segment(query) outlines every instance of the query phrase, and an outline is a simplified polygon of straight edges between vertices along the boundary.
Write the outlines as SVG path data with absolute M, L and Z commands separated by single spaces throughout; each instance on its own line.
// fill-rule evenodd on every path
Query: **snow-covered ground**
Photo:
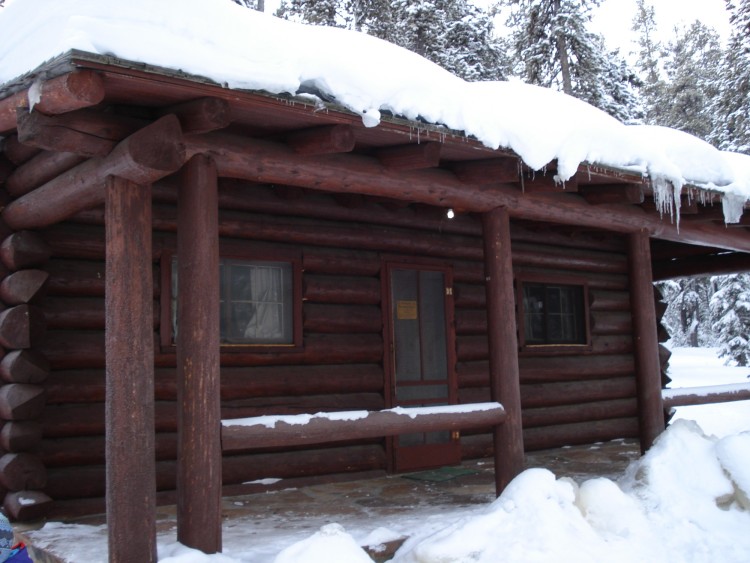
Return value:
M 648 562 L 750 562 L 750 405 L 747 401 L 728 404 L 679 408 L 669 428 L 645 456 L 633 463 L 617 482 L 602 477 L 578 483 L 541 468 L 527 470 L 514 480 L 499 499 L 487 505 L 448 511 L 426 507 L 382 520 L 319 522 L 320 530 L 299 541 L 299 530 L 278 530 L 259 543 L 257 535 L 241 529 L 224 529 L 225 554 L 205 555 L 175 543 L 174 531 L 158 535 L 160 563 L 353 563 L 371 561 L 360 546 L 410 536 L 392 561 L 401 563 L 536 562 Z M 748 382 L 750 368 L 726 367 L 713 349 L 674 349 L 670 369 L 674 387 Z M 70 553 L 71 560 L 106 561 L 101 528 L 50 523 L 34 535 L 35 543 L 54 542 L 57 553 Z

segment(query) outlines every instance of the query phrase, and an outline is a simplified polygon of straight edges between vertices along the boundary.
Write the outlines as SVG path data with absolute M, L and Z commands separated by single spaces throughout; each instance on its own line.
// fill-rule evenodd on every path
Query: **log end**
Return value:
M 48 512 L 53 501 L 49 496 L 40 491 L 19 491 L 6 494 L 3 506 L 5 514 L 13 521 L 29 521 L 38 519 L 44 517 Z

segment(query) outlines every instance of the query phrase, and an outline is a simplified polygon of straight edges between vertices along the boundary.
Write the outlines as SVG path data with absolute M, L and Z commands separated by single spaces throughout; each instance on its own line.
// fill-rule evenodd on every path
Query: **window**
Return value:
M 522 330 L 521 339 L 524 345 L 584 345 L 588 343 L 585 300 L 586 288 L 584 284 L 550 283 L 531 281 L 520 282 L 522 321 Z
M 301 344 L 301 305 L 296 305 L 299 285 L 299 265 L 294 261 L 254 260 L 222 258 L 220 262 L 220 341 L 222 345 L 269 346 L 295 346 Z M 171 256 L 170 265 L 171 280 L 169 287 L 171 291 L 169 313 L 169 325 L 171 333 L 166 344 L 173 345 L 178 330 L 177 317 L 178 270 L 176 256 Z

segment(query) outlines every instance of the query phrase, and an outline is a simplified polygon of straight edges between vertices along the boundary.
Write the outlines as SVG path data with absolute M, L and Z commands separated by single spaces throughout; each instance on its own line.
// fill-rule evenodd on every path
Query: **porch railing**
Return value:
M 505 422 L 506 412 L 499 402 L 470 404 L 432 407 L 400 408 L 377 411 L 351 411 L 283 416 L 264 416 L 222 421 L 222 450 L 228 452 L 269 447 L 284 447 L 381 437 L 409 433 L 440 431 L 453 431 L 493 427 Z
M 738 401 L 746 400 L 750 400 L 750 383 L 741 383 L 739 384 L 730 384 L 711 386 L 700 386 L 683 388 L 665 389 L 661 392 L 665 409 L 676 407 Z

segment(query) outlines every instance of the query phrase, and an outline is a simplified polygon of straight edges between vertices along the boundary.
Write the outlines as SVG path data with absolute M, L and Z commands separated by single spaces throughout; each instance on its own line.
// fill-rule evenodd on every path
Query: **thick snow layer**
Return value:
M 367 126 L 377 126 L 383 111 L 464 132 L 492 148 L 510 147 L 531 167 L 538 170 L 557 158 L 559 181 L 569 180 L 583 161 L 647 173 L 662 183 L 668 181 L 678 188 L 689 183 L 734 194 L 741 205 L 750 195 L 750 162 L 729 156 L 686 134 L 654 127 L 629 127 L 581 101 L 552 90 L 526 85 L 517 81 L 468 83 L 413 53 L 359 32 L 290 23 L 237 5 L 227 0 L 129 0 L 69 0 L 61 3 L 44 0 L 15 0 L 0 12 L 0 84 L 32 70 L 50 58 L 72 49 L 104 54 L 208 77 L 231 88 L 294 94 L 310 91 L 359 113 Z

